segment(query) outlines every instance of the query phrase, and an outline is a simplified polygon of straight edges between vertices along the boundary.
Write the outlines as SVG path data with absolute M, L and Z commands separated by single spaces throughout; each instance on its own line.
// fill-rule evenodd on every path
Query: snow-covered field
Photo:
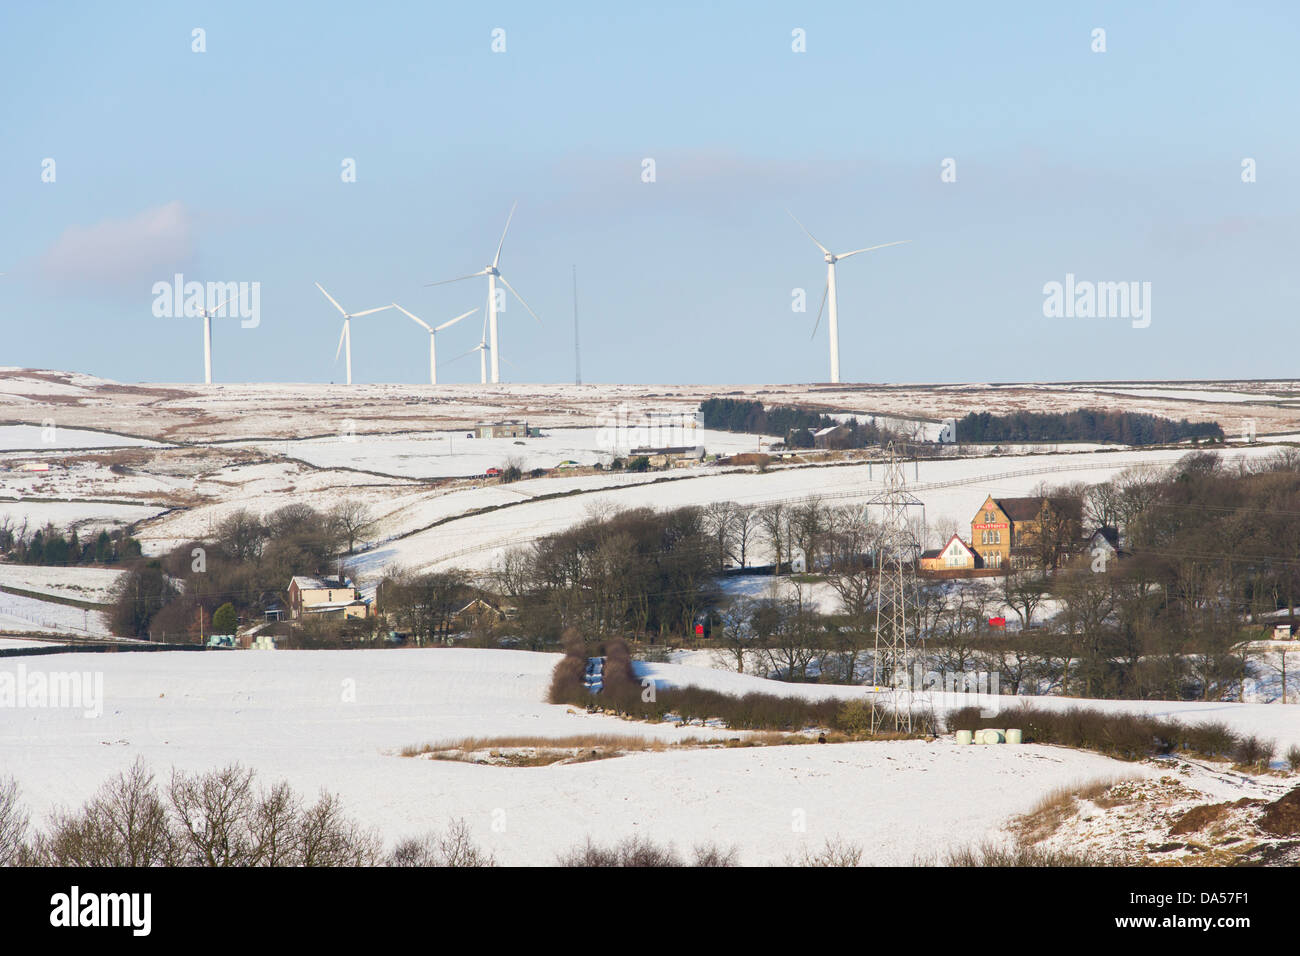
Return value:
M 22 633 L 33 632 L 91 637 L 106 637 L 111 636 L 106 617 L 103 612 L 59 604 L 0 591 L 0 633 Z
M 44 527 L 47 523 L 62 531 L 74 526 L 83 538 L 89 533 L 96 533 L 102 529 L 116 529 L 160 514 L 164 509 L 150 506 L 98 501 L 36 501 L 20 499 L 16 501 L 0 500 L 0 521 L 8 519 L 15 529 L 27 521 L 30 531 Z
M 395 435 L 351 434 L 299 441 L 251 443 L 249 447 L 305 460 L 321 468 L 353 467 L 409 478 L 461 477 L 485 474 L 489 468 L 515 463 L 525 471 L 555 468 L 567 460 L 583 466 L 609 463 L 615 456 L 626 456 L 633 448 L 703 446 L 708 454 L 728 455 L 762 450 L 775 439 L 692 427 L 664 429 L 662 433 L 645 428 L 622 430 L 611 427 L 545 429 L 541 436 L 524 439 L 470 437 L 471 433 L 462 430 Z
M 1058 710 L 1081 706 L 1114 712 L 1135 712 L 1175 718 L 1190 722 L 1221 721 L 1241 732 L 1275 740 L 1280 746 L 1279 754 L 1292 744 L 1300 745 L 1300 708 L 1293 709 L 1276 704 L 1221 702 L 1096 700 L 1048 696 L 988 697 L 970 698 L 957 694 L 939 694 L 933 700 L 935 711 L 941 714 L 976 702 L 982 707 L 995 707 L 1011 721 L 1019 706 L 1032 706 Z M 638 673 L 666 686 L 700 686 L 731 694 L 742 694 L 757 690 L 818 700 L 869 697 L 873 692 L 870 687 L 815 684 L 789 684 L 718 668 L 709 652 L 695 652 L 682 663 L 638 663 Z
M 11 710 L 0 724 L 0 766 L 17 778 L 38 819 L 55 806 L 78 804 L 109 776 L 142 756 L 164 780 L 171 767 L 197 772 L 236 761 L 256 769 L 264 782 L 285 779 L 307 795 L 325 789 L 342 795 L 349 812 L 393 841 L 464 817 L 477 841 L 493 850 L 504 864 L 545 864 L 587 837 L 607 841 L 638 834 L 685 849 L 704 841 L 737 846 L 746 864 L 778 863 L 833 836 L 863 845 L 865 863 L 901 864 L 998 835 L 1007 822 L 1053 788 L 1129 775 L 1154 779 L 1165 771 L 1157 765 L 1123 763 L 1089 753 L 1042 746 L 959 747 L 951 740 L 649 752 L 577 764 L 514 768 L 401 757 L 402 747 L 471 736 L 625 734 L 668 740 L 731 733 L 634 723 L 541 702 L 557 655 L 469 648 L 379 651 L 75 654 L 22 659 L 26 669 L 103 673 L 104 715 L 92 719 L 73 709 Z M 1300 741 L 1300 723 L 1281 707 L 1157 702 L 1087 702 L 1091 706 L 1221 720 L 1286 744 Z M 866 689 L 787 685 L 699 667 L 643 665 L 656 680 L 696 683 L 731 692 L 753 690 L 814 696 L 861 697 Z M 1033 703 L 1056 707 L 1079 703 L 1046 698 Z M 18 659 L 0 659 L 0 670 L 16 671 Z M 1212 772 L 1205 791 L 1217 794 Z
M 74 654 L 22 659 L 27 670 L 103 672 L 104 715 L 86 719 L 79 710 L 13 710 L 0 721 L 0 767 L 17 778 L 38 819 L 55 806 L 78 804 L 106 779 L 142 755 L 164 780 L 172 766 L 195 772 L 237 761 L 254 768 L 264 782 L 285 779 L 307 795 L 324 788 L 342 795 L 349 812 L 393 841 L 464 817 L 477 841 L 493 850 L 504 864 L 545 864 L 587 837 L 607 841 L 638 834 L 685 849 L 701 841 L 738 846 L 743 864 L 775 863 L 835 835 L 863 845 L 865 863 L 900 864 L 990 835 L 1052 788 L 1135 770 L 1098 755 L 1047 747 L 958 747 L 950 741 L 688 750 L 534 768 L 506 768 L 401 757 L 404 746 L 473 735 L 522 734 L 553 737 L 593 733 L 648 735 L 668 739 L 707 732 L 643 725 L 542 703 L 556 656 L 512 651 L 434 649 L 385 651 Z M 678 677 L 714 679 L 699 668 L 676 668 Z M 18 659 L 0 659 L 0 671 L 15 671 Z M 356 702 L 347 702 L 345 691 L 354 685 Z
M 7 649 L 19 649 L 32 647 L 50 643 L 49 639 L 8 637 L 0 637 L 0 650 Z
M 104 568 L 54 567 L 0 564 L 0 585 L 36 593 L 94 603 L 105 604 L 111 602 L 114 589 L 124 575 L 124 571 Z
M 1296 434 L 1300 426 L 1300 389 L 1295 382 L 976 384 L 950 385 L 762 385 L 737 387 L 638 385 L 357 385 L 345 390 L 323 385 L 264 383 L 205 386 L 114 383 L 91 376 L 55 371 L 0 369 L 0 421 L 21 422 L 0 427 L 0 481 L 0 520 L 93 528 L 133 524 L 150 555 L 207 534 L 230 512 L 243 506 L 264 512 L 298 501 L 325 508 L 348 496 L 369 504 L 380 520 L 366 535 L 375 545 L 361 562 L 369 572 L 389 565 L 491 567 L 504 547 L 561 529 L 596 509 L 640 504 L 667 508 L 728 498 L 756 503 L 822 495 L 843 502 L 861 502 L 876 486 L 864 468 L 775 468 L 767 475 L 704 466 L 648 475 L 563 475 L 497 487 L 471 478 L 516 459 L 525 470 L 602 462 L 637 445 L 703 445 L 710 453 L 726 455 L 765 448 L 763 437 L 712 431 L 694 425 L 699 401 L 718 394 L 912 425 L 932 438 L 943 420 L 977 408 L 1048 411 L 1092 405 L 1219 421 L 1235 436 L 1245 415 L 1255 420 L 1258 434 Z M 1072 444 L 1005 447 L 1026 453 L 979 460 L 925 462 L 913 477 L 932 522 L 964 524 L 983 494 L 1026 494 L 1040 481 L 1098 480 L 1137 460 L 1175 460 L 1179 452 L 1106 451 Z M 543 437 L 517 440 L 465 438 L 476 422 L 526 419 Z M 35 459 L 50 464 L 49 472 L 22 472 L 16 467 Z M 564 499 L 529 500 L 580 491 Z
M 130 432 L 163 441 L 278 440 L 338 433 L 341 420 L 354 421 L 356 433 L 446 430 L 504 418 L 526 418 L 530 424 L 550 428 L 597 425 L 603 416 L 669 411 L 692 416 L 701 399 L 722 395 L 773 404 L 799 404 L 830 413 L 937 423 L 974 409 L 1060 411 L 1085 405 L 1216 420 L 1233 435 L 1243 414 L 1257 419 L 1260 434 L 1300 430 L 1300 385 L 1295 381 L 1077 383 L 847 384 L 656 385 L 572 384 L 446 384 L 442 385 L 356 384 L 345 391 L 333 385 L 292 383 L 196 384 L 124 384 L 61 371 L 0 369 L 0 420 L 40 423 L 52 418 L 59 428 L 117 428 L 130 421 Z
M 147 439 L 105 432 L 69 428 L 49 427 L 27 424 L 0 425 L 0 451 L 23 450 L 45 451 L 71 449 L 110 448 L 140 446 L 158 446 L 157 442 Z

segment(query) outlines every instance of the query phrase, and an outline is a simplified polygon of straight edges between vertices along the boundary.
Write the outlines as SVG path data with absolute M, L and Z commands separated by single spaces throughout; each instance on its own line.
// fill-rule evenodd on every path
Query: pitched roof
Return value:
M 973 549 L 962 539 L 958 533 L 954 533 L 946 543 L 941 550 L 946 550 L 951 544 L 953 540 L 957 540 L 962 545 L 963 549 L 969 553 L 974 554 Z
M 1089 541 L 1100 535 L 1111 547 L 1118 549 L 1119 541 L 1119 537 L 1118 530 L 1112 526 L 1100 526 L 1089 537 Z
M 921 557 L 926 558 L 933 558 L 941 556 L 951 545 L 954 540 L 958 541 L 969 555 L 974 556 L 975 554 L 974 550 L 962 539 L 958 533 L 954 533 L 942 547 L 938 549 L 932 549 L 922 552 Z
M 321 590 L 344 589 L 352 587 L 351 584 L 336 577 L 332 578 L 327 578 L 305 575 L 296 575 L 291 578 L 291 585 L 296 584 L 300 590 Z
M 1045 500 L 1049 502 L 1054 511 L 1076 521 L 1082 517 L 1082 507 L 1079 499 L 1068 497 L 1051 497 L 1029 496 L 1023 497 L 994 499 L 995 503 L 1012 521 L 1032 521 L 1038 518 Z

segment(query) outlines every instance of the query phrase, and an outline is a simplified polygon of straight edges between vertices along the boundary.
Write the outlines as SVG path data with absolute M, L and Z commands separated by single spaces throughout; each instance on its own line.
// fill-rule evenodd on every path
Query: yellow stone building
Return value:
M 1018 568 L 1041 564 L 1055 565 L 1063 555 L 1076 550 L 1080 542 L 1082 511 L 1081 502 L 1074 498 L 1037 496 L 996 499 L 989 495 L 971 520 L 971 547 L 979 554 L 986 568 Z

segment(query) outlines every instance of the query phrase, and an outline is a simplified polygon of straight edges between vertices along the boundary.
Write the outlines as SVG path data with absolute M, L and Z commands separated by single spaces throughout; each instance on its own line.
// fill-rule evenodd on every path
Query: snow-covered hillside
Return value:
M 389 565 L 423 568 L 457 566 L 475 569 L 492 568 L 506 549 L 563 530 L 597 509 L 648 506 L 662 509 L 727 500 L 756 505 L 818 497 L 828 504 L 860 504 L 881 490 L 881 468 L 860 464 L 777 469 L 766 472 L 691 470 L 659 476 L 669 480 L 641 482 L 634 492 L 625 491 L 626 476 L 593 476 L 588 493 L 558 498 L 545 497 L 550 479 L 492 488 L 494 503 L 509 503 L 511 507 L 475 514 L 387 542 L 361 558 L 358 564 L 372 572 Z M 1090 452 L 1065 456 L 1019 456 L 926 461 L 907 467 L 909 488 L 925 503 L 928 521 L 946 520 L 969 528 L 970 517 L 987 495 L 1010 496 L 1030 494 L 1040 483 L 1101 482 L 1127 468 L 1138 466 L 1168 466 L 1185 453 L 1177 451 Z M 402 528 L 421 527 L 429 523 L 405 514 L 402 522 L 386 521 L 381 528 L 388 535 L 402 535 Z M 468 510 L 457 497 L 441 496 L 436 507 L 440 518 Z M 1275 450 L 1264 446 L 1231 452 L 1231 457 L 1274 454 Z M 755 561 L 770 560 L 769 556 L 757 555 Z
M 236 761 L 257 769 L 264 781 L 285 779 L 307 794 L 322 788 L 339 793 L 354 816 L 379 828 L 390 841 L 464 817 L 477 841 L 493 850 L 504 864 L 545 864 L 588 836 L 605 841 L 637 834 L 684 848 L 705 841 L 737 846 L 744 864 L 774 863 L 836 835 L 864 846 L 866 863 L 900 864 L 990 835 L 1052 788 L 1103 777 L 1158 772 L 1087 753 L 1035 746 L 974 748 L 941 741 L 685 750 L 534 768 L 495 767 L 401 757 L 404 746 L 473 735 L 647 734 L 670 739 L 709 732 L 642 725 L 542 703 L 556 655 L 490 650 L 432 649 L 381 651 L 75 654 L 23 659 L 28 669 L 101 671 L 105 698 L 102 718 L 85 718 L 79 710 L 9 710 L 0 724 L 0 767 L 17 778 L 38 817 L 56 806 L 79 804 L 107 777 L 142 755 L 164 781 L 172 766 L 196 772 Z M 660 674 L 733 685 L 736 675 L 667 666 Z M 0 671 L 17 669 L 16 659 L 0 659 Z

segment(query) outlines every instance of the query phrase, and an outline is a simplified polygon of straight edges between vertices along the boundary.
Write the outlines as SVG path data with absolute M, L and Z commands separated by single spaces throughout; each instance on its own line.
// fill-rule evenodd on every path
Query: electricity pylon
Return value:
M 903 466 L 891 441 L 886 448 L 884 490 L 866 503 L 883 508 L 881 534 L 876 554 L 877 586 L 876 622 L 873 664 L 873 683 L 878 687 L 888 687 L 895 731 L 909 733 L 913 730 L 912 714 L 916 693 L 910 672 L 915 649 L 923 650 L 923 642 L 918 629 L 918 648 L 911 647 L 909 631 L 918 627 L 920 604 L 916 570 L 920 549 L 908 525 L 908 508 L 924 507 L 923 502 L 905 489 Z M 872 734 L 879 732 L 885 719 L 878 708 L 872 707 Z

